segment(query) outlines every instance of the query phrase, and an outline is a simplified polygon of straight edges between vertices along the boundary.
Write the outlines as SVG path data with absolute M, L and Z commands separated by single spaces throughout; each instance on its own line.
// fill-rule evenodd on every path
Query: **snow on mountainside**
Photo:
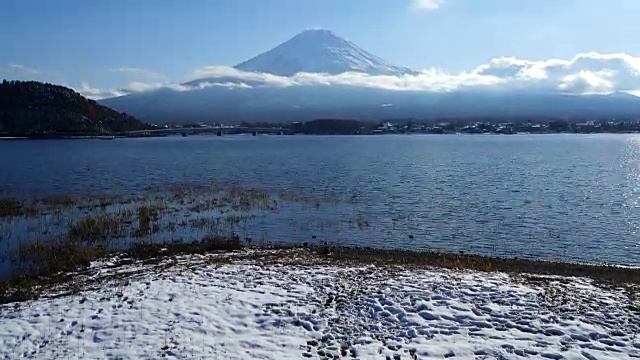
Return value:
M 584 118 L 613 117 L 636 117 L 640 112 L 640 98 L 628 95 L 593 95 L 575 96 L 556 91 L 529 91 L 525 88 L 507 92 L 494 89 L 490 86 L 468 87 L 451 84 L 453 91 L 423 90 L 394 90 L 384 87 L 366 86 L 372 75 L 391 75 L 376 81 L 393 87 L 398 79 L 407 78 L 399 75 L 418 74 L 410 69 L 393 65 L 327 30 L 307 30 L 269 51 L 237 65 L 232 69 L 223 67 L 202 72 L 200 78 L 176 86 L 135 93 L 120 97 L 101 100 L 102 104 L 152 123 L 185 123 L 218 121 L 232 123 L 263 121 L 278 122 L 305 121 L 321 118 L 342 118 L 370 120 L 420 118 L 429 119 L 452 117 L 580 117 Z M 333 83 L 317 73 L 336 75 L 347 72 L 365 73 L 356 76 L 346 75 L 347 81 Z M 313 76 L 293 76 L 300 72 L 317 74 Z M 361 76 L 365 80 L 358 82 L 352 80 Z
M 235 66 L 239 71 L 269 73 L 282 76 L 291 76 L 299 72 L 339 74 L 346 72 L 360 72 L 372 75 L 391 75 L 414 74 L 413 70 L 393 65 L 378 57 L 360 48 L 351 42 L 340 37 L 328 30 L 307 30 L 297 35 L 286 42 L 266 52 Z

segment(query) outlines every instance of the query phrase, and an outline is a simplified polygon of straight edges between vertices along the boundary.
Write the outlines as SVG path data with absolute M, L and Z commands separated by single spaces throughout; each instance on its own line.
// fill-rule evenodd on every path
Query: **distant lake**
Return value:
M 293 212 L 267 217 L 248 231 L 265 234 L 274 242 L 330 241 L 346 245 L 463 251 L 489 255 L 559 260 L 640 265 L 640 135 L 528 135 L 506 136 L 480 135 L 391 135 L 386 136 L 200 136 L 112 140 L 0 141 L 0 190 L 3 196 L 110 194 L 134 194 L 145 188 L 184 183 L 232 182 L 277 192 L 287 189 L 315 192 L 330 192 L 358 195 L 358 201 L 350 205 L 325 205 L 303 212 Z M 367 219 L 366 229 L 353 229 L 340 221 L 346 217 Z

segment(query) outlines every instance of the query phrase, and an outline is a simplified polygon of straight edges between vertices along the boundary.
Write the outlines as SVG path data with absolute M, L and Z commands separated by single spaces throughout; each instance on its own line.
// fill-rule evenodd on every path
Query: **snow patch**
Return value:
M 195 270 L 185 271 L 182 267 L 157 273 L 144 273 L 115 289 L 107 286 L 76 295 L 0 307 L 0 358 L 66 359 L 71 358 L 108 359 L 168 358 L 175 359 L 211 358 L 240 359 L 290 359 L 346 356 L 367 359 L 401 358 L 438 359 L 454 357 L 469 358 L 511 358 L 515 356 L 556 359 L 585 358 L 624 358 L 640 356 L 640 317 L 624 305 L 624 293 L 597 287 L 585 279 L 566 279 L 560 289 L 566 293 L 566 301 L 556 304 L 545 299 L 546 287 L 517 281 L 505 275 L 439 270 L 390 271 L 373 267 L 350 267 L 236 264 L 212 265 L 200 259 Z
M 340 37 L 331 31 L 323 29 L 306 30 L 273 49 L 235 66 L 236 69 L 247 72 L 266 73 L 282 76 L 292 76 L 298 73 L 321 73 L 334 75 L 351 72 L 358 72 L 370 75 L 390 75 L 395 76 L 417 73 L 409 69 L 396 66 L 362 49 L 353 43 Z

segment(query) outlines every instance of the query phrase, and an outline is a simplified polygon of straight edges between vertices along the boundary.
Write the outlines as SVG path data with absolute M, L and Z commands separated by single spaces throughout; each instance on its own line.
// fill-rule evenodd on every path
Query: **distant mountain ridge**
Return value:
M 391 90 L 372 87 L 318 83 L 295 83 L 297 73 L 319 73 L 335 75 L 347 72 L 357 72 L 369 75 L 382 75 L 399 76 L 416 73 L 412 70 L 391 64 L 327 30 L 309 30 L 301 33 L 273 49 L 234 66 L 241 74 L 228 74 L 198 79 L 182 84 L 182 91 L 166 88 L 102 100 L 105 105 L 134 115 L 148 122 L 167 123 L 220 122 L 230 124 L 244 122 L 278 122 L 307 121 L 320 118 L 369 120 L 406 119 L 480 118 L 537 117 L 597 119 L 607 117 L 640 117 L 640 98 L 627 94 L 593 95 L 569 95 L 556 92 L 538 92 L 519 90 L 504 91 L 488 88 L 481 90 L 462 89 L 448 92 L 405 90 Z M 278 81 L 293 82 L 293 86 L 267 82 L 264 73 L 280 76 Z
M 338 74 L 348 72 L 360 72 L 372 75 L 392 75 L 415 74 L 416 72 L 410 69 L 394 65 L 362 49 L 353 43 L 340 37 L 329 30 L 307 30 L 295 36 L 289 40 L 268 51 L 235 66 L 240 71 L 266 73 L 283 76 L 291 76 L 301 72 L 314 73 Z
M 146 125 L 132 116 L 114 110 L 99 104 L 95 101 L 86 98 L 71 89 L 61 86 L 32 81 L 5 81 L 0 84 L 0 133 L 16 136 L 67 134 L 82 135 L 94 135 L 144 129 Z
M 486 117 L 531 119 L 544 118 L 598 119 L 616 117 L 625 118 L 640 117 L 640 99 L 631 96 L 603 95 L 587 95 L 583 96 L 539 93 L 497 92 L 465 92 L 443 93 L 416 91 L 393 91 L 371 88 L 358 88 L 343 86 L 300 86 L 296 87 L 258 87 L 232 90 L 213 87 L 200 90 L 177 92 L 166 89 L 121 98 L 102 100 L 106 104 L 117 108 L 125 104 L 126 110 L 150 122 L 167 123 L 219 122 L 230 124 L 244 122 L 283 122 L 306 121 L 317 119 L 352 119 L 378 121 L 388 119 L 408 119 L 431 120 L 451 118 L 481 118 Z

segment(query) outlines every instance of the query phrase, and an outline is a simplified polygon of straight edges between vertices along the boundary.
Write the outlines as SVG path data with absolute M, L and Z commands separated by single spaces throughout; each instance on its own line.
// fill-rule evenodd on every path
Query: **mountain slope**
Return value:
M 222 122 L 228 124 L 246 122 L 278 122 L 307 121 L 319 118 L 373 120 L 414 118 L 424 120 L 443 118 L 478 118 L 485 117 L 506 118 L 515 117 L 519 118 L 554 117 L 592 119 L 607 117 L 636 117 L 640 112 L 640 99 L 635 97 L 598 95 L 581 96 L 541 93 L 474 91 L 443 93 L 416 91 L 400 91 L 344 86 L 293 86 L 289 87 L 256 87 L 245 89 L 230 89 L 214 87 L 197 90 L 178 92 L 166 89 L 119 98 L 103 100 L 103 103 L 114 108 L 124 110 L 147 121 L 159 123 Z
M 71 89 L 61 86 L 31 81 L 5 81 L 0 84 L 0 132 L 12 135 L 63 134 L 100 134 L 142 129 L 146 126 L 134 117 L 118 112 L 85 98 Z
M 365 120 L 400 119 L 412 118 L 429 119 L 460 117 L 470 118 L 491 117 L 555 117 L 593 119 L 607 117 L 637 117 L 640 113 L 640 98 L 624 94 L 579 96 L 565 95 L 557 92 L 503 91 L 487 88 L 480 90 L 463 89 L 450 92 L 411 91 L 319 83 L 289 82 L 285 79 L 265 80 L 274 77 L 258 73 L 268 73 L 287 77 L 300 72 L 336 74 L 347 72 L 363 72 L 370 75 L 397 75 L 414 73 L 409 69 L 394 66 L 326 30 L 310 30 L 301 33 L 275 48 L 238 65 L 236 69 L 252 74 L 230 74 L 198 79 L 181 85 L 187 91 L 178 91 L 167 88 L 110 99 L 102 100 L 103 104 L 134 115 L 148 122 L 165 123 L 220 122 L 226 123 L 306 121 L 321 118 L 345 118 Z
M 235 66 L 239 71 L 269 73 L 282 76 L 291 76 L 300 72 L 338 74 L 346 72 L 360 72 L 372 75 L 398 75 L 416 73 L 410 69 L 396 66 L 360 48 L 351 42 L 340 37 L 328 30 L 307 30 L 297 35 L 286 42 L 266 52 Z

